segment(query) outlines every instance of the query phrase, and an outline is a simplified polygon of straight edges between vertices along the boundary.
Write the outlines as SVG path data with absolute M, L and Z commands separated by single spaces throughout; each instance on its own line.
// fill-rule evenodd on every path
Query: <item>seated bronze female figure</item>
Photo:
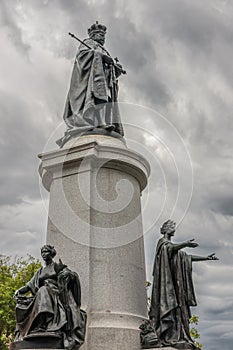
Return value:
M 50 245 L 46 245 L 41 248 L 41 255 L 46 265 L 35 272 L 33 277 L 27 284 L 16 291 L 14 296 L 17 301 L 16 310 L 16 319 L 17 323 L 16 330 L 16 337 L 15 341 L 25 340 L 34 336 L 38 337 L 47 335 L 50 336 L 60 336 L 63 340 L 64 349 L 77 349 L 83 344 L 85 336 L 86 316 L 85 311 L 81 310 L 81 292 L 80 283 L 78 275 L 61 262 L 57 263 L 53 261 L 57 251 Z M 22 296 L 29 292 L 33 295 L 29 298 Z

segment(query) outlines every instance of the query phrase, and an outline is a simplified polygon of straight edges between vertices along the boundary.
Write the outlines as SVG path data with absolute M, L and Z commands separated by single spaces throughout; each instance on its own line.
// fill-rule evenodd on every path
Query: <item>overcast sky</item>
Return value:
M 87 28 L 97 20 L 108 27 L 106 48 L 121 61 L 128 74 L 120 79 L 120 95 L 122 118 L 128 143 L 144 154 L 150 162 L 152 170 L 148 188 L 143 197 L 143 213 L 148 279 L 151 280 L 151 270 L 156 242 L 159 238 L 159 228 L 164 220 L 171 217 L 179 224 L 175 241 L 194 238 L 200 245 L 194 253 L 205 255 L 214 252 L 221 258 L 219 262 L 202 262 L 194 266 L 194 279 L 199 307 L 192 311 L 200 317 L 199 328 L 204 349 L 213 350 L 231 350 L 233 340 L 233 191 L 232 137 L 233 77 L 232 61 L 233 53 L 233 2 L 229 0 L 145 0 L 86 0 L 2 0 L 0 4 L 1 44 L 0 66 L 1 114 L 0 142 L 1 146 L 0 253 L 10 255 L 24 255 L 28 253 L 39 257 L 39 248 L 45 241 L 47 216 L 46 207 L 48 199 L 39 185 L 37 154 L 48 148 L 56 149 L 54 129 L 60 137 L 66 128 L 61 120 L 77 44 L 67 34 L 70 30 L 83 39 L 87 36 Z

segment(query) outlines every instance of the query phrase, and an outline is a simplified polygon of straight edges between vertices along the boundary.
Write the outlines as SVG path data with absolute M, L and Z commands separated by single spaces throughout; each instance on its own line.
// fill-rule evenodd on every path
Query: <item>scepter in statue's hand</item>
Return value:
M 111 64 L 117 68 L 120 72 L 120 73 L 124 75 L 127 74 L 127 73 L 118 62 L 120 61 L 116 58 L 115 57 L 115 62 L 112 60 Z M 68 34 L 73 38 L 75 39 L 88 48 L 92 50 L 93 48 L 80 39 L 72 33 L 69 32 Z M 97 47 L 101 45 L 97 44 Z M 108 57 L 110 57 L 109 55 Z

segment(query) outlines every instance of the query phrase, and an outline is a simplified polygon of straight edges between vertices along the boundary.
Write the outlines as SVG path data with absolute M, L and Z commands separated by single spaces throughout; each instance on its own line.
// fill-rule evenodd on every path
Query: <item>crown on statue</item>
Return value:
M 90 36 L 91 36 L 96 33 L 99 33 L 106 34 L 106 30 L 107 30 L 106 26 L 98 23 L 98 21 L 95 21 L 97 22 L 92 25 L 91 26 L 88 30 L 89 37 Z

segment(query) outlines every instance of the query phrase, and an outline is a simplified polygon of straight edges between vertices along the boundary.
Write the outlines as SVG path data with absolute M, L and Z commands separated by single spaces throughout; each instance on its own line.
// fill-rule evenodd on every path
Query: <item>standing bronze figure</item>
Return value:
M 15 299 L 17 300 L 16 311 L 16 334 L 15 343 L 19 349 L 19 341 L 32 341 L 36 339 L 37 343 L 43 338 L 51 339 L 56 337 L 61 339 L 63 344 L 63 348 L 71 350 L 72 349 L 77 350 L 83 344 L 85 336 L 86 320 L 86 312 L 80 309 L 81 305 L 81 289 L 78 275 L 61 262 L 57 263 L 53 261 L 56 251 L 52 245 L 46 245 L 41 248 L 41 253 L 42 257 L 45 262 L 45 266 L 39 269 L 28 283 L 15 292 Z M 31 297 L 22 296 L 29 292 L 33 295 Z
M 199 245 L 192 240 L 177 244 L 171 242 L 171 237 L 175 235 L 176 223 L 168 219 L 161 228 L 161 233 L 163 236 L 158 242 L 156 250 L 153 272 L 153 281 L 151 301 L 151 305 L 149 313 L 150 325 L 152 325 L 157 337 L 157 345 L 155 346 L 155 339 L 153 339 L 154 344 L 151 347 L 156 347 L 171 346 L 177 349 L 198 349 L 191 338 L 189 328 L 189 320 L 191 316 L 190 307 L 197 306 L 192 278 L 192 262 L 196 261 L 213 260 L 218 260 L 214 253 L 206 257 L 194 255 L 189 255 L 182 250 L 183 247 L 194 248 Z M 148 348 L 150 344 L 144 344 Z
M 73 136 L 77 135 L 81 135 L 88 132 L 95 133 L 103 133 L 109 136 L 122 137 L 124 134 L 118 106 L 118 79 L 120 75 L 126 73 L 118 62 L 111 57 L 109 53 L 104 47 L 106 31 L 106 26 L 97 22 L 88 29 L 89 38 L 82 41 L 72 34 L 68 33 L 81 43 L 78 49 L 73 69 L 70 86 L 65 106 L 63 118 L 67 126 L 67 130 L 64 137 L 56 142 L 61 146 Z

